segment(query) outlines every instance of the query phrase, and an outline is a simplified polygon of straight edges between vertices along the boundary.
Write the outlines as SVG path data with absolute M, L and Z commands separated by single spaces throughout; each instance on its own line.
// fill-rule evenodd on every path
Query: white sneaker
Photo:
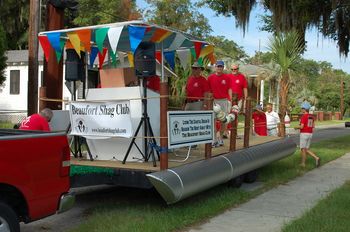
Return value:
M 219 140 L 218 143 L 219 146 L 224 146 L 224 141 L 223 140 Z
M 218 142 L 216 141 L 212 143 L 212 148 L 215 148 L 220 146 Z

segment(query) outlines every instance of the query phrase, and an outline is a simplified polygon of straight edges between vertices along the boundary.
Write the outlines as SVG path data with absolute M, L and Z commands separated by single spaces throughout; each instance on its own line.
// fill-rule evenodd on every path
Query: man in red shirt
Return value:
M 202 72 L 203 68 L 198 62 L 194 62 L 192 66 L 192 74 L 189 78 L 186 85 L 186 90 L 185 88 L 187 98 L 186 101 L 185 110 L 202 110 L 203 108 L 204 97 L 210 90 L 208 82 L 205 77 L 204 78 L 201 74 L 201 70 Z
M 22 130 L 35 130 L 46 131 L 50 131 L 49 122 L 50 122 L 53 115 L 53 113 L 50 108 L 45 108 L 38 114 L 34 114 L 28 117 L 22 121 L 20 126 L 19 129 Z
M 316 167 L 320 167 L 320 157 L 319 157 L 309 149 L 311 142 L 314 125 L 314 116 L 311 114 L 309 114 L 309 110 L 311 106 L 308 102 L 303 102 L 301 106 L 303 115 L 302 116 L 300 120 L 300 125 L 294 128 L 296 129 L 300 129 L 300 146 L 302 159 L 301 160 L 301 167 L 305 167 L 306 158 L 307 154 L 311 156 L 315 159 Z
M 256 110 L 252 113 L 252 117 L 254 122 L 254 131 L 256 135 L 263 136 L 267 136 L 267 129 L 266 116 L 264 111 L 262 111 L 262 109 L 261 105 L 257 105 L 256 108 Z
M 248 96 L 248 84 L 246 78 L 243 74 L 239 72 L 239 65 L 235 64 L 234 63 L 231 67 L 232 74 L 228 74 L 231 79 L 231 84 L 232 94 L 237 96 L 237 104 L 239 107 L 239 109 L 244 111 L 245 104 L 244 104 L 246 99 Z
M 210 89 L 213 95 L 214 100 L 214 104 L 220 105 L 222 110 L 226 113 L 230 113 L 232 94 L 230 77 L 223 72 L 224 68 L 224 62 L 218 59 L 215 66 L 215 73 L 211 74 L 208 78 Z M 225 130 L 227 126 L 223 126 L 221 122 L 217 123 L 216 130 L 217 131 L 219 130 L 220 132 L 216 132 L 216 139 L 212 146 L 215 147 L 222 146 L 224 145 L 222 137 Z

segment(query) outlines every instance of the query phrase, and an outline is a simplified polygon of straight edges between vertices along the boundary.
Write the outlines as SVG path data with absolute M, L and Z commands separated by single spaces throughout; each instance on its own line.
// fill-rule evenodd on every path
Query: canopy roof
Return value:
M 142 40 L 143 42 L 151 40 L 157 30 L 164 30 L 165 32 L 170 34 L 164 40 L 156 42 L 157 50 L 161 50 L 161 42 L 163 42 L 163 46 L 164 50 L 176 50 L 190 48 L 194 47 L 194 42 L 198 42 L 204 45 L 209 45 L 209 43 L 183 32 L 163 26 L 160 26 L 146 23 L 138 20 L 122 22 L 115 23 L 90 26 L 73 28 L 50 31 L 39 32 L 39 36 L 52 34 L 57 32 L 61 33 L 61 38 L 67 38 L 65 34 L 69 32 L 75 32 L 88 29 L 91 30 L 91 44 L 95 43 L 95 30 L 103 28 L 123 28 L 120 36 L 118 45 L 116 50 L 126 52 L 131 51 L 130 44 L 130 37 L 128 27 L 129 26 L 146 28 L 146 31 Z M 170 47 L 173 43 L 176 37 L 178 37 L 177 39 L 183 38 L 183 42 L 177 46 Z M 106 40 L 104 45 L 108 45 Z
M 186 50 L 197 60 L 207 58 L 213 63 L 215 59 L 213 55 L 214 50 L 213 45 L 180 31 L 166 27 L 151 24 L 140 21 L 128 21 L 109 24 L 81 27 L 60 30 L 40 32 L 38 36 L 41 45 L 44 51 L 46 59 L 48 60 L 51 46 L 56 54 L 57 60 L 60 60 L 64 47 L 69 48 L 74 48 L 79 55 L 81 51 L 89 52 L 91 57 L 95 53 L 105 54 L 107 50 L 116 57 L 118 52 L 124 52 L 132 55 L 135 51 L 141 42 L 155 42 L 157 52 L 162 51 L 166 53 L 177 51 Z M 182 65 L 185 58 L 184 53 L 180 56 L 178 52 Z M 168 61 L 166 54 L 165 59 Z

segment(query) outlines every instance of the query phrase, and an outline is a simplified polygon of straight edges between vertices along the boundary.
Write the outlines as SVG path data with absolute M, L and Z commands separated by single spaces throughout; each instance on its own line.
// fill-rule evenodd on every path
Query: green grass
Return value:
M 294 154 L 282 160 L 273 163 L 261 169 L 259 180 L 264 182 L 263 187 L 252 192 L 246 192 L 242 190 L 230 188 L 226 185 L 222 185 L 182 201 L 173 205 L 167 206 L 158 194 L 145 191 L 132 189 L 122 189 L 115 201 L 107 200 L 88 212 L 89 216 L 85 222 L 72 230 L 76 232 L 85 231 L 175 231 L 204 222 L 209 218 L 231 208 L 243 203 L 269 189 L 297 177 L 314 168 L 314 161 L 309 158 L 306 169 L 299 168 L 300 158 L 300 152 L 296 151 Z M 338 138 L 313 144 L 311 148 L 322 158 L 322 164 L 339 157 L 350 151 L 350 136 Z
M 302 217 L 298 219 L 293 221 L 287 225 L 283 227 L 283 232 L 304 232 L 314 231 L 323 232 L 348 232 L 350 229 L 350 209 L 349 211 L 350 199 L 349 195 L 350 189 L 350 182 L 346 182 L 343 186 L 334 191 L 326 198 L 322 200 L 313 208 L 309 211 L 305 213 Z
M 0 128 L 6 129 L 4 128 L 8 129 L 12 129 L 14 125 L 13 123 L 9 122 L 0 122 Z

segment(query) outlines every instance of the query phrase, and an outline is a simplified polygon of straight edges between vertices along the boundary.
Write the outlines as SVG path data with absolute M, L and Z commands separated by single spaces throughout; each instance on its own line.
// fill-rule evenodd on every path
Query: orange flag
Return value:
M 157 43 L 162 41 L 170 35 L 171 35 L 172 32 L 159 28 L 157 28 L 152 37 L 150 41 L 153 42 L 157 42 Z
M 80 30 L 76 31 L 77 34 L 83 44 L 84 44 L 85 50 L 86 51 L 90 52 L 91 50 L 91 30 L 89 29 L 82 29 L 84 30 Z

